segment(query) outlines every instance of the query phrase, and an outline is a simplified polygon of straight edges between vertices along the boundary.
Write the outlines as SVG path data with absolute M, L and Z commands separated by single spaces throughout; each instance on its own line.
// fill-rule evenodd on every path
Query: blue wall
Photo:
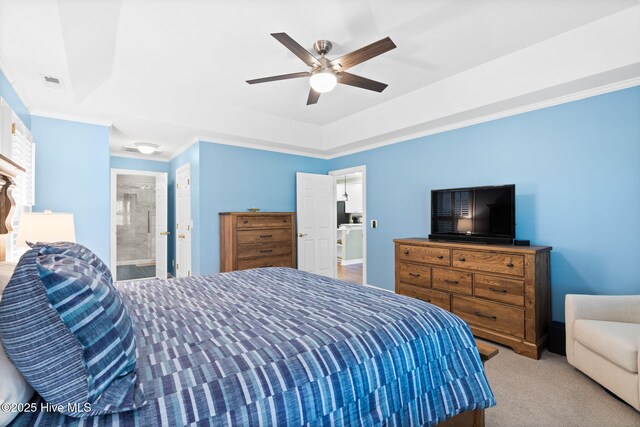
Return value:
M 123 169 L 156 172 L 169 172 L 169 162 L 158 161 L 134 158 L 115 156 L 110 156 L 110 167 L 113 169 Z
M 187 162 L 191 163 L 191 202 L 193 224 L 192 265 L 192 274 L 210 274 L 219 272 L 219 224 L 218 213 L 229 211 L 245 211 L 250 207 L 259 207 L 264 211 L 295 211 L 296 206 L 295 177 L 296 172 L 326 173 L 328 164 L 326 160 L 232 146 L 201 141 L 195 144 L 170 162 L 169 179 L 170 183 L 169 200 L 170 224 L 175 224 L 175 169 Z M 169 244 L 170 259 L 168 264 L 173 267 L 175 255 L 175 227 L 172 227 L 172 238 Z
M 5 99 L 11 108 L 28 128 L 31 128 L 31 117 L 26 107 L 15 91 L 3 72 L 0 69 L 0 96 Z
M 80 123 L 36 116 L 32 116 L 32 131 L 36 147 L 36 204 L 33 211 L 53 210 L 55 212 L 69 212 L 74 214 L 77 241 L 91 249 L 109 265 L 109 194 L 110 178 L 109 127 Z
M 624 90 L 375 149 L 331 160 L 330 171 L 363 164 L 367 166 L 367 217 L 378 220 L 378 229 L 368 229 L 368 283 L 393 290 L 394 282 L 393 238 L 425 236 L 429 233 L 429 193 L 430 189 L 516 183 L 517 238 L 532 240 L 532 244 L 553 246 L 551 258 L 552 282 L 552 307 L 554 320 L 564 321 L 564 295 L 568 293 L 625 294 L 640 293 L 640 222 L 637 218 L 640 211 L 640 86 Z
M 199 252 L 201 256 L 200 269 L 201 274 L 219 273 L 219 212 L 244 211 L 251 207 L 257 207 L 264 211 L 281 211 L 292 212 L 296 210 L 296 172 L 319 173 L 327 173 L 328 161 L 307 157 L 204 142 L 200 142 L 200 201 L 201 236 Z

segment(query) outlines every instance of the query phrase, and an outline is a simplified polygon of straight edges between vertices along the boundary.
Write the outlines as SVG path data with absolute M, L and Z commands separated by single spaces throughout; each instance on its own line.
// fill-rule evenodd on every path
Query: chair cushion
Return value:
M 628 371 L 634 373 L 638 373 L 638 354 L 640 343 L 640 324 L 593 320 L 580 319 L 575 321 L 574 326 L 574 339 L 584 346 L 615 364 Z

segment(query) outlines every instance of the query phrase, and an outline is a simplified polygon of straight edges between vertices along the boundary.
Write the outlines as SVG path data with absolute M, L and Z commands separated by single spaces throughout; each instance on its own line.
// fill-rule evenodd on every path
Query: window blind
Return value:
M 8 157 L 18 164 L 25 168 L 26 172 L 18 175 L 15 179 L 16 184 L 12 194 L 16 204 L 13 216 L 11 220 L 13 231 L 7 238 L 7 260 L 17 262 L 20 257 L 26 250 L 26 248 L 20 248 L 17 244 L 17 236 L 20 225 L 19 223 L 20 217 L 23 212 L 31 212 L 32 208 L 35 203 L 35 145 L 33 142 L 31 132 L 12 111 L 12 126 L 10 143 L 8 146 L 10 150 Z

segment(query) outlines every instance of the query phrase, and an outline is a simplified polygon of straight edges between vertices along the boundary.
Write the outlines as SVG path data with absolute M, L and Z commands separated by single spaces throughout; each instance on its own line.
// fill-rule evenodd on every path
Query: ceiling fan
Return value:
M 314 49 L 320 57 L 315 57 L 289 36 L 285 33 L 272 33 L 271 35 L 304 62 L 311 69 L 306 71 L 248 80 L 247 83 L 254 84 L 295 78 L 310 77 L 310 90 L 307 101 L 307 105 L 314 104 L 318 102 L 321 93 L 329 92 L 339 83 L 374 91 L 382 92 L 388 85 L 347 72 L 345 70 L 395 48 L 395 44 L 389 37 L 385 38 L 333 60 L 329 60 L 325 56 L 332 49 L 332 43 L 326 40 L 319 40 L 314 43 Z

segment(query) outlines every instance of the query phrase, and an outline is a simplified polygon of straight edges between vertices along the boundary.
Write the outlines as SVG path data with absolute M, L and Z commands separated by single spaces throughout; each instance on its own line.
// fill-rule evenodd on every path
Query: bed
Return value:
M 44 411 L 20 414 L 13 422 L 14 426 L 92 425 L 109 426 L 206 425 L 434 425 L 463 412 L 480 411 L 495 404 L 473 337 L 467 325 L 457 317 L 430 304 L 373 288 L 365 287 L 286 268 L 266 268 L 180 279 L 119 282 L 116 286 L 132 318 L 137 342 L 137 385 L 144 393 L 147 404 L 138 410 L 81 419 Z

